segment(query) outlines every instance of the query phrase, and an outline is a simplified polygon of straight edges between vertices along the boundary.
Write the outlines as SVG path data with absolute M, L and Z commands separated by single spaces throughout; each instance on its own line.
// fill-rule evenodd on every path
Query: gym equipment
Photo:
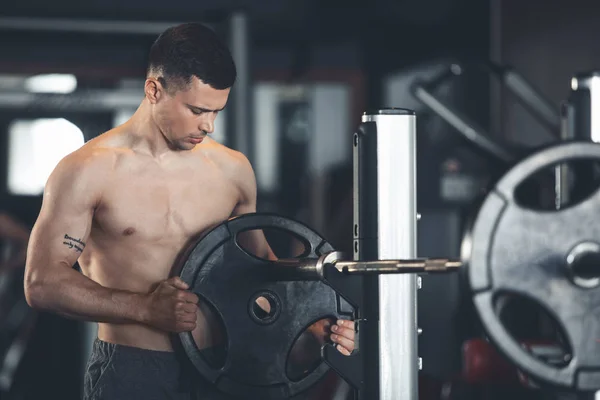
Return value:
M 488 132 L 476 122 L 438 97 L 434 95 L 434 89 L 454 77 L 462 74 L 470 69 L 477 70 L 483 70 L 495 77 L 508 89 L 513 93 L 520 102 L 550 133 L 552 138 L 560 138 L 560 115 L 545 97 L 515 69 L 509 66 L 496 64 L 490 61 L 476 63 L 457 62 L 448 65 L 447 69 L 432 79 L 415 81 L 412 85 L 411 90 L 414 96 L 421 102 L 457 130 L 463 138 L 494 160 L 506 166 L 510 166 L 524 155 L 524 150 L 514 148 L 493 138 Z
M 217 314 L 223 324 L 225 332 L 225 359 L 218 363 L 206 352 L 199 352 L 191 332 L 183 333 L 179 336 L 186 353 L 201 375 L 223 392 L 232 395 L 246 395 L 257 399 L 286 398 L 305 390 L 320 380 L 329 369 L 322 363 L 300 379 L 293 380 L 285 373 L 294 341 L 313 323 L 324 318 L 349 318 L 353 311 L 330 287 L 319 281 L 277 281 L 268 272 L 269 261 L 257 257 L 247 252 L 239 243 L 239 235 L 246 231 L 258 229 L 275 229 L 289 233 L 301 240 L 306 250 L 303 256 L 314 258 L 333 250 L 323 238 L 309 228 L 297 222 L 275 215 L 251 214 L 230 220 L 216 227 L 196 243 L 181 269 L 180 276 Z M 266 299 L 271 307 L 268 313 L 255 306 L 256 300 L 261 297 Z
M 555 208 L 561 213 L 545 210 L 533 214 L 539 217 L 533 225 L 524 217 L 534 210 L 524 204 L 517 204 L 514 191 L 508 198 L 494 190 L 485 200 L 486 208 L 481 208 L 474 225 L 478 230 L 470 232 L 463 244 L 468 254 L 462 259 L 470 266 L 468 272 L 475 291 L 489 291 L 490 298 L 484 300 L 492 302 L 513 283 L 521 285 L 519 293 L 539 301 L 551 296 L 551 301 L 541 302 L 558 319 L 573 352 L 585 353 L 589 358 L 572 359 L 573 355 L 551 348 L 552 355 L 538 355 L 535 346 L 526 345 L 511 338 L 497 316 L 495 303 L 478 304 L 477 309 L 487 332 L 503 353 L 520 368 L 534 378 L 548 384 L 581 391 L 600 389 L 600 380 L 595 371 L 597 366 L 588 360 L 600 355 L 594 344 L 582 343 L 580 328 L 571 321 L 577 319 L 576 310 L 585 309 L 593 304 L 593 287 L 597 278 L 581 277 L 569 270 L 569 266 L 594 268 L 598 238 L 597 232 L 592 229 L 580 228 L 577 223 L 584 227 L 585 215 L 592 216 L 595 205 L 590 191 L 597 187 L 598 171 L 590 165 L 590 160 L 598 161 L 592 150 L 586 155 L 571 154 L 572 148 L 555 142 L 552 149 L 545 149 L 532 156 L 540 163 L 552 152 L 557 158 L 529 173 L 533 174 L 546 167 L 555 166 Z M 594 99 L 600 86 L 597 72 L 579 74 L 572 78 L 569 100 L 562 105 L 560 125 L 552 106 L 535 89 L 512 68 L 485 62 L 487 69 L 498 77 L 552 134 L 560 131 L 561 140 L 598 141 L 596 129 L 593 125 Z M 415 82 L 412 88 L 415 97 L 450 124 L 466 139 L 478 148 L 509 167 L 522 157 L 507 146 L 495 140 L 473 121 L 433 95 L 433 89 L 453 76 L 463 74 L 463 64 L 449 65 L 447 70 L 432 80 Z M 530 162 L 528 158 L 512 168 L 500 182 L 505 182 L 510 176 L 520 176 L 520 182 L 513 182 L 512 191 L 530 177 L 519 175 Z M 580 241 L 580 245 L 572 248 L 568 257 L 563 248 L 544 243 L 545 237 L 551 237 L 548 243 L 560 243 L 565 247 L 569 243 Z M 570 284 L 562 282 L 571 292 L 558 289 L 556 279 L 570 280 Z M 547 285 L 554 291 L 543 294 L 525 285 L 538 289 Z M 560 218 L 575 210 L 579 210 L 578 219 Z M 579 304 L 582 298 L 589 303 L 586 307 Z M 540 365 L 545 365 L 546 369 L 535 372 Z M 531 360 L 538 361 L 533 370 Z M 565 206 L 572 201 L 578 206 Z M 517 211 L 521 212 L 520 216 L 511 215 Z M 513 222 L 503 224 L 504 218 Z M 590 208 L 582 211 L 585 203 Z M 582 142 L 581 149 L 589 145 Z M 513 279 L 507 282 L 506 277 Z
M 387 109 L 364 114 L 361 123 L 353 137 L 354 237 L 354 260 L 411 259 L 416 258 L 416 230 L 418 218 L 416 196 L 416 117 L 413 111 L 404 109 Z M 359 355 L 363 360 L 351 356 L 352 361 L 344 360 L 346 365 L 353 362 L 362 366 L 363 383 L 357 390 L 359 398 L 379 400 L 418 399 L 418 370 L 421 362 L 417 353 L 418 328 L 416 314 L 417 275 L 413 274 L 391 274 L 364 277 L 362 286 L 365 293 L 363 307 L 359 307 L 357 319 Z
M 444 259 L 415 259 L 415 230 L 418 217 L 415 207 L 414 113 L 393 109 L 364 115 L 363 122 L 354 136 L 354 260 L 346 260 L 310 228 L 281 216 L 254 214 L 237 217 L 217 227 L 196 243 L 181 271 L 181 276 L 197 294 L 210 303 L 224 323 L 226 334 L 226 360 L 217 367 L 197 348 L 190 333 L 180 334 L 184 349 L 200 373 L 227 393 L 250 395 L 266 399 L 290 397 L 310 387 L 331 367 L 356 390 L 358 399 L 418 399 L 416 376 L 422 362 L 416 354 L 416 343 L 419 332 L 415 315 L 418 278 L 415 273 L 448 272 L 461 268 L 461 262 Z M 556 210 L 538 210 L 520 202 L 516 192 L 532 176 L 545 169 L 569 161 L 600 160 L 600 144 L 570 142 L 553 145 L 526 158 L 510 169 L 487 196 L 463 243 L 463 261 L 477 311 L 492 342 L 522 371 L 540 382 L 581 391 L 600 389 L 599 356 L 600 340 L 594 336 L 600 327 L 594 312 L 600 304 L 600 273 L 590 278 L 586 269 L 600 261 L 600 230 L 587 220 L 600 206 L 600 194 L 596 193 L 576 204 Z M 572 354 L 562 365 L 549 365 L 537 359 L 511 337 L 496 314 L 496 297 L 506 292 L 531 297 L 559 320 Z M 357 328 L 356 351 L 348 358 L 327 344 L 322 348 L 322 362 L 296 381 L 285 374 L 291 347 L 296 339 L 311 323 L 326 317 L 355 319 Z M 236 243 L 237 234 L 243 231 L 267 228 L 288 230 L 305 244 L 307 250 L 297 258 L 268 261 L 251 256 Z M 269 318 L 263 319 L 253 308 L 254 300 L 261 295 L 270 303 Z
M 324 361 L 335 370 L 356 390 L 359 399 L 389 399 L 416 398 L 418 359 L 416 352 L 417 325 L 415 316 L 417 279 L 415 271 L 441 272 L 457 269 L 461 263 L 445 260 L 415 260 L 415 231 L 417 218 L 415 199 L 415 116 L 410 110 L 392 109 L 363 115 L 363 123 L 354 137 L 355 182 L 354 261 L 343 261 L 319 235 L 302 225 L 277 216 L 251 215 L 235 218 L 217 227 L 196 243 L 182 267 L 180 275 L 200 297 L 212 305 L 225 326 L 225 361 L 216 367 L 198 350 L 191 333 L 179 334 L 184 350 L 200 373 L 224 392 L 267 399 L 287 397 L 306 389 L 324 375 L 327 365 L 322 363 L 299 380 L 294 381 L 284 374 L 288 354 L 295 338 L 310 324 L 325 317 L 355 317 L 358 335 L 355 353 L 346 357 L 329 345 L 324 346 L 322 354 Z M 250 256 L 236 243 L 237 234 L 243 231 L 267 228 L 283 229 L 293 233 L 308 249 L 299 260 L 283 260 L 275 264 Z M 252 308 L 255 299 L 261 296 L 269 300 L 272 316 L 262 322 Z
M 330 265 L 346 275 L 374 275 L 408 273 L 422 273 L 451 272 L 460 268 L 462 262 L 444 259 L 387 260 L 365 261 L 352 261 L 344 260 L 342 253 L 332 252 L 315 259 L 306 258 L 298 259 L 284 259 L 265 265 L 264 269 L 275 280 L 310 280 L 325 279 L 325 266 Z
M 600 127 L 595 118 L 600 92 L 600 72 L 587 72 L 574 75 L 571 81 L 571 90 L 567 100 L 561 104 L 561 137 L 562 141 L 573 140 L 600 142 Z M 590 163 L 572 162 L 568 165 L 561 165 L 557 167 L 555 172 L 556 178 L 555 196 L 556 207 L 560 208 L 562 204 L 567 203 L 573 198 L 577 199 L 588 195 L 590 188 L 594 188 L 600 179 L 598 168 L 590 167 Z
M 549 384 L 573 388 L 579 391 L 600 389 L 600 342 L 597 337 L 600 327 L 596 310 L 600 305 L 599 274 L 594 271 L 600 260 L 600 227 L 593 223 L 593 218 L 600 210 L 600 191 L 578 203 L 559 210 L 538 210 L 520 205 L 515 193 L 519 185 L 535 174 L 546 168 L 570 161 L 595 160 L 600 162 L 600 145 L 574 142 L 552 146 L 525 159 L 510 170 L 495 186 L 486 198 L 471 229 L 464 256 L 468 263 L 468 275 L 474 303 L 490 339 L 524 372 Z M 534 300 L 558 320 L 573 354 L 562 366 L 550 366 L 535 358 L 513 339 L 499 320 L 495 310 L 495 301 L 498 295 L 514 293 Z
M 571 79 L 571 91 L 567 100 L 564 104 L 566 117 L 568 137 L 583 140 L 589 140 L 596 142 L 600 142 L 600 128 L 594 117 L 596 110 L 599 106 L 600 84 L 600 72 L 596 71 L 577 74 Z
M 355 315 L 354 309 L 345 302 L 343 296 L 356 302 L 357 280 L 348 288 L 343 276 L 425 272 L 447 272 L 460 268 L 460 262 L 443 259 L 358 261 L 343 260 L 342 254 L 334 251 L 322 237 L 301 223 L 278 215 L 254 213 L 233 218 L 215 228 L 197 242 L 182 267 L 180 275 L 198 295 L 212 307 L 225 326 L 225 360 L 217 365 L 207 352 L 198 350 L 192 334 L 188 332 L 180 335 L 184 350 L 202 375 L 224 392 L 233 395 L 248 394 L 265 399 L 290 397 L 311 387 L 328 371 L 327 365 L 321 363 L 299 380 L 294 380 L 286 374 L 292 347 L 297 339 L 312 323 L 327 318 L 349 318 Z M 272 261 L 259 258 L 251 254 L 240 245 L 240 234 L 257 229 L 272 229 L 291 233 L 306 246 L 301 257 Z M 256 308 L 255 302 L 260 296 L 269 302 L 269 313 Z

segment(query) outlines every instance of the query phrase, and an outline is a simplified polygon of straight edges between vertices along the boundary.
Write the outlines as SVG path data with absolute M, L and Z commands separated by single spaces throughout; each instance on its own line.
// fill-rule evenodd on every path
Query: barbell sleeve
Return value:
M 266 272 L 275 280 L 318 280 L 323 278 L 323 269 L 325 265 L 331 265 L 344 274 L 352 275 L 356 274 L 369 275 L 415 273 L 443 273 L 456 271 L 462 266 L 462 262 L 444 258 L 429 258 L 398 260 L 349 261 L 341 259 L 340 253 L 332 252 L 316 258 L 281 259 L 273 262 Z
M 462 264 L 461 262 L 442 258 L 433 258 L 429 259 L 395 260 L 359 261 L 339 261 L 334 264 L 336 268 L 342 272 L 349 274 L 385 274 L 408 273 L 433 273 L 450 272 L 459 269 Z

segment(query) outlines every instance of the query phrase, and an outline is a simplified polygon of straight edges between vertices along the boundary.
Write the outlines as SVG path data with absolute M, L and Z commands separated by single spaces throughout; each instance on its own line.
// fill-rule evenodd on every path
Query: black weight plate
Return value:
M 474 303 L 486 331 L 491 339 L 506 356 L 527 374 L 549 384 L 581 390 L 600 390 L 600 293 L 600 287 L 582 287 L 574 283 L 570 276 L 567 260 L 575 248 L 583 243 L 600 245 L 600 225 L 595 221 L 600 213 L 600 190 L 580 202 L 557 211 L 542 211 L 521 206 L 515 199 L 515 189 L 529 177 L 546 168 L 574 160 L 587 160 L 600 161 L 600 145 L 587 142 L 569 142 L 547 148 L 525 159 L 509 171 L 498 183 L 484 201 L 471 230 L 471 246 L 468 264 L 468 275 Z M 496 296 L 503 293 L 514 293 L 532 299 L 552 315 L 562 327 L 573 353 L 572 358 L 565 366 L 553 366 L 542 362 L 523 349 L 510 335 L 497 316 L 493 306 Z
M 341 318 L 344 314 L 340 310 L 341 298 L 328 286 L 321 281 L 276 281 L 264 272 L 272 262 L 250 254 L 239 245 L 236 239 L 240 232 L 258 229 L 275 229 L 289 233 L 302 241 L 308 251 L 302 257 L 315 258 L 334 250 L 320 235 L 301 223 L 277 215 L 254 213 L 234 218 L 214 228 L 194 245 L 181 270 L 180 276 L 201 299 L 211 305 L 223 322 L 226 336 L 225 364 L 215 367 L 198 349 L 191 333 L 181 333 L 179 337 L 186 354 L 203 377 L 216 385 L 219 390 L 230 395 L 256 399 L 275 399 L 291 397 L 311 387 L 328 372 L 329 367 L 323 362 L 299 380 L 290 379 L 286 374 L 286 364 L 295 340 L 313 323 L 325 318 Z M 272 299 L 276 309 L 273 316 L 263 320 L 257 319 L 252 310 L 253 301 L 260 294 Z

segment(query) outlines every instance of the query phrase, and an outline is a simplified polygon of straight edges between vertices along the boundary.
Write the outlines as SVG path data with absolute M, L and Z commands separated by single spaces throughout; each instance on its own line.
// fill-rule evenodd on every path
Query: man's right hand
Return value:
M 160 283 L 154 290 L 147 295 L 145 305 L 145 321 L 147 324 L 164 331 L 176 333 L 195 330 L 196 325 L 196 321 L 199 297 L 193 293 L 188 291 L 189 287 L 185 282 L 178 277 L 174 277 Z

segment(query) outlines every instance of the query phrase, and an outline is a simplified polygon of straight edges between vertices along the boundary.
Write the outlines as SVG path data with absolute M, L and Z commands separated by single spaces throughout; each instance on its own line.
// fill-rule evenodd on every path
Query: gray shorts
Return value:
M 84 400 L 129 400 L 142 399 L 147 400 L 162 399 L 185 400 L 219 400 L 224 398 L 202 379 L 192 366 L 173 352 L 148 350 L 109 343 L 96 339 L 86 368 L 84 380 Z

